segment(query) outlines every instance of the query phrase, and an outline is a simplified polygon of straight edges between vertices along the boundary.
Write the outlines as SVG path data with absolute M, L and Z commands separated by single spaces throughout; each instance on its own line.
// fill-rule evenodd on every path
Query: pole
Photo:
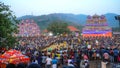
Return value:
M 119 21 L 119 27 L 118 31 L 120 31 L 120 18 Z
M 115 19 L 119 21 L 119 24 L 118 31 L 120 31 L 120 15 L 116 16 L 115 15 Z

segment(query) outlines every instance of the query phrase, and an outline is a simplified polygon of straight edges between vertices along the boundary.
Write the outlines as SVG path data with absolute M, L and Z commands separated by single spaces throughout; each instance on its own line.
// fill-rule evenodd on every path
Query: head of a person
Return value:
M 40 68 L 40 65 L 36 64 L 31 64 L 26 68 Z
M 47 56 L 50 58 L 50 55 Z
M 6 68 L 16 68 L 15 64 L 10 63 L 8 64 L 7 64 Z
M 18 68 L 25 68 L 25 64 L 21 63 L 20 63 L 15 67 Z
M 72 60 L 70 63 L 71 64 L 73 64 Z

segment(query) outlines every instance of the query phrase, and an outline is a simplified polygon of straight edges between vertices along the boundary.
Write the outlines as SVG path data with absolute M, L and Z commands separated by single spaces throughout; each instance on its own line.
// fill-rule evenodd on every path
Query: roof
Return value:
M 68 29 L 73 32 L 78 31 L 79 31 L 76 27 L 72 26 L 68 26 Z
M 46 29 L 44 30 L 42 31 L 46 33 L 49 31 Z

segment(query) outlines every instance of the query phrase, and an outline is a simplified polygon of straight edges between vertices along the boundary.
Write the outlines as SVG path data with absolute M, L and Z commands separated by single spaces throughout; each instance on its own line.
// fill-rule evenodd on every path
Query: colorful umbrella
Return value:
M 26 56 L 24 55 L 19 51 L 15 50 L 8 50 L 10 51 L 6 51 L 3 55 L 0 56 L 0 62 L 3 63 L 12 63 L 17 64 L 21 62 L 26 61 L 25 60 Z M 29 62 L 30 58 L 29 60 L 29 56 L 27 61 L 26 59 L 27 62 Z

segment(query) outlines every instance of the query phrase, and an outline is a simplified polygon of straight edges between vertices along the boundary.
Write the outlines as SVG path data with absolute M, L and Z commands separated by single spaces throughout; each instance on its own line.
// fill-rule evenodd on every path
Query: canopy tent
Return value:
M 11 63 L 15 64 L 22 63 L 28 63 L 30 60 L 30 58 L 25 56 L 26 55 L 24 55 L 19 51 L 11 49 L 11 50 L 5 52 L 4 54 L 0 55 L 0 62 L 3 63 Z

